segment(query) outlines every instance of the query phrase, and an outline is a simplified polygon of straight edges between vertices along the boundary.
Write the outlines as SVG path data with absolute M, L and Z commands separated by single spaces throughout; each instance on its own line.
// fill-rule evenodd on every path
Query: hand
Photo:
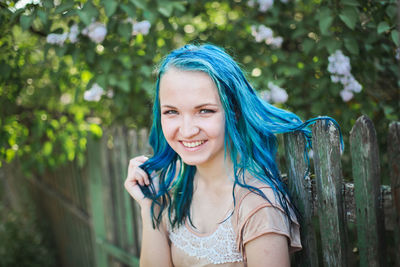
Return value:
M 139 204 L 141 207 L 144 203 L 148 204 L 151 203 L 151 200 L 144 197 L 144 195 L 139 186 L 146 186 L 150 185 L 150 180 L 146 172 L 142 169 L 139 166 L 148 160 L 148 158 L 142 155 L 134 158 L 130 160 L 128 168 L 128 172 L 127 177 L 124 184 L 125 188 L 128 192 Z

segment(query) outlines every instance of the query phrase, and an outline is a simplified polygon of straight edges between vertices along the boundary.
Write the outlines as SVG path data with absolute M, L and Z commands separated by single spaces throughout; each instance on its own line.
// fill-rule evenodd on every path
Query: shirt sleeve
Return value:
M 261 189 L 270 201 L 269 202 L 260 196 L 252 192 L 250 192 L 242 198 L 239 204 L 237 223 L 238 228 L 237 237 L 238 248 L 243 252 L 245 244 L 265 234 L 272 233 L 283 235 L 288 238 L 289 252 L 292 253 L 302 249 L 300 238 L 300 227 L 295 217 L 294 212 L 290 210 L 293 221 L 290 221 L 287 215 L 275 199 L 272 189 L 269 187 L 265 187 Z

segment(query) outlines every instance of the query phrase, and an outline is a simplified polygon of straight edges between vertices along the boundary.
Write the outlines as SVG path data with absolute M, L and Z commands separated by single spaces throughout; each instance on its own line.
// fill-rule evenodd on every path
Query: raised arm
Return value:
M 138 167 L 148 159 L 146 156 L 140 156 L 130 160 L 128 170 L 128 174 L 124 185 L 129 194 L 137 201 L 141 209 L 141 215 L 143 228 L 142 229 L 142 237 L 140 261 L 140 266 L 144 267 L 161 266 L 159 267 L 169 266 L 173 266 L 172 263 L 167 233 L 165 228 L 162 223 L 159 229 L 153 229 L 150 209 L 151 207 L 151 200 L 144 197 L 139 185 L 149 185 L 150 181 L 148 175 Z

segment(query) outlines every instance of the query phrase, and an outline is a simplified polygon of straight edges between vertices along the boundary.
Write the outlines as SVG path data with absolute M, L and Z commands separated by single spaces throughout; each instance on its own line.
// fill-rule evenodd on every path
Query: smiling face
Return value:
M 225 114 L 218 93 L 216 86 L 213 81 L 206 73 L 198 71 L 187 71 L 170 68 L 162 77 L 160 81 L 160 92 L 161 122 L 163 133 L 168 143 L 171 147 L 181 158 L 187 165 L 205 166 L 217 162 L 223 162 L 224 158 L 224 146 Z

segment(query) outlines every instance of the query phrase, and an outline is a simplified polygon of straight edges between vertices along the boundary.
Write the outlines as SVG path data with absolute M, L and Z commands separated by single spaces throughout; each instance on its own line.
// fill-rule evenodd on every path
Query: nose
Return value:
M 194 136 L 199 133 L 200 130 L 193 119 L 194 118 L 188 117 L 190 116 L 185 116 L 183 119 L 181 124 L 179 128 L 179 132 L 182 138 L 189 138 Z

